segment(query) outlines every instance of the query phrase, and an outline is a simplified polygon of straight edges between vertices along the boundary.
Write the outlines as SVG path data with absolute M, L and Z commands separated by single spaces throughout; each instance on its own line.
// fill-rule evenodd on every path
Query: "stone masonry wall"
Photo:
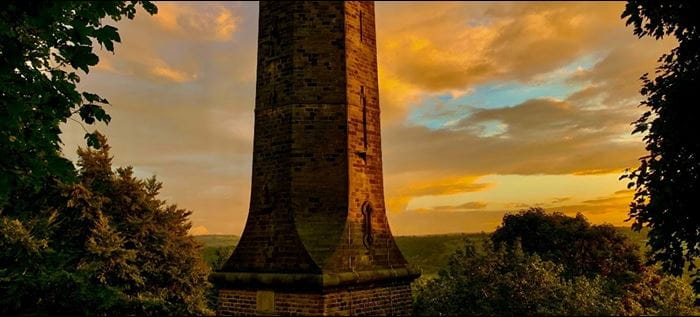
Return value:
M 262 315 L 305 316 L 363 316 L 410 316 L 412 304 L 410 285 L 406 282 L 392 285 L 374 286 L 363 288 L 352 288 L 328 291 L 324 294 L 315 293 L 277 292 L 268 291 L 223 289 L 219 291 L 219 306 L 218 315 L 229 316 Z
M 231 272 L 304 273 L 334 273 L 399 268 L 407 265 L 392 237 L 386 215 L 383 189 L 382 162 L 374 5 L 372 1 L 288 2 L 264 2 L 260 3 L 260 15 L 253 165 L 250 212 L 240 243 L 221 271 Z
M 260 7 L 253 165 L 250 212 L 242 237 L 232 256 L 222 271 L 240 272 L 318 273 L 325 258 L 333 251 L 343 232 L 347 211 L 348 173 L 347 162 L 346 101 L 343 2 L 262 1 Z
M 406 270 L 407 264 L 395 243 L 388 224 L 384 202 L 374 6 L 373 1 L 260 1 L 257 78 L 250 210 L 242 237 L 232 255 L 220 271 L 234 279 L 241 276 L 248 278 L 259 273 L 279 273 L 318 276 L 337 273 Z M 298 284 L 289 285 L 240 283 L 220 290 L 218 313 L 222 315 L 410 315 L 412 305 L 410 283 L 405 276 L 382 279 L 378 278 L 365 283 L 385 283 L 347 285 L 315 292 L 287 291 L 300 288 Z M 275 285 L 281 289 L 255 289 L 261 285 Z
M 346 90 L 347 98 L 347 155 L 349 179 L 348 191 L 348 206 L 345 233 L 341 243 L 335 248 L 335 253 L 323 266 L 324 272 L 337 271 L 356 271 L 403 267 L 407 264 L 394 241 L 387 219 L 384 199 L 382 161 L 379 93 L 377 67 L 376 40 L 374 5 L 373 1 L 344 1 L 345 30 Z M 371 206 L 371 212 L 367 213 L 362 210 L 366 206 Z

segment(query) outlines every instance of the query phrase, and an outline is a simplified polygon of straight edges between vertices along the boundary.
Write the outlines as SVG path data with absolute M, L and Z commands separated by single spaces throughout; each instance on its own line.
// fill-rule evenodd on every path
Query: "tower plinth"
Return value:
M 244 232 L 232 255 L 220 271 L 213 274 L 212 279 L 220 288 L 218 313 L 223 315 L 279 314 L 312 315 L 408 315 L 411 311 L 410 282 L 420 274 L 408 265 L 397 246 L 390 231 L 384 203 L 374 10 L 372 1 L 320 2 L 264 2 L 260 3 L 253 165 L 250 209 Z

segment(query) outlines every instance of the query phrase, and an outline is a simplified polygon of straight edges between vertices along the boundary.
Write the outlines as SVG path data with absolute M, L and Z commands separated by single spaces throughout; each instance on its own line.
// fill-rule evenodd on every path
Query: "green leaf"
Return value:
M 104 45 L 107 50 L 113 52 L 114 50 L 113 42 L 121 42 L 121 39 L 118 33 L 118 29 L 115 27 L 109 25 L 105 25 L 95 31 L 95 37 L 100 44 Z
M 96 132 L 92 132 L 94 133 L 87 133 L 84 135 L 84 139 L 86 139 L 87 143 L 88 146 L 97 149 L 101 149 L 102 145 Z

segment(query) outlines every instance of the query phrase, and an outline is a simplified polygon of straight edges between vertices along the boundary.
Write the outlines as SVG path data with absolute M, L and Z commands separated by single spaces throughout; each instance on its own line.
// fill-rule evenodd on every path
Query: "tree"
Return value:
M 481 253 L 467 240 L 464 248 L 453 253 L 448 265 L 433 279 L 416 284 L 415 311 L 420 315 L 443 316 L 474 315 L 697 315 L 694 305 L 694 296 L 689 285 L 678 278 L 661 275 L 652 267 L 638 267 L 639 260 L 626 261 L 624 256 L 620 258 L 611 255 L 609 251 L 630 252 L 629 243 L 624 236 L 613 234 L 606 230 L 597 230 L 580 215 L 575 218 L 556 213 L 547 215 L 541 209 L 530 209 L 504 217 L 503 223 L 490 239 L 485 240 Z M 630 278 L 614 278 L 616 272 L 633 272 Z M 595 260 L 588 263 L 576 264 L 575 259 L 585 262 L 588 255 Z M 597 248 L 602 249 L 600 254 L 591 251 Z M 624 269 L 625 264 L 633 266 Z M 570 258 L 566 253 L 575 254 Z M 593 239 L 591 235 L 601 235 Z
M 502 223 L 492 235 L 491 239 L 495 245 L 504 244 L 512 246 L 516 243 L 521 244 L 524 252 L 538 254 L 542 259 L 563 265 L 565 274 L 569 277 L 582 276 L 590 277 L 600 275 L 611 279 L 617 284 L 632 282 L 636 274 L 641 272 L 643 267 L 638 246 L 633 243 L 625 236 L 618 232 L 611 225 L 592 225 L 580 214 L 573 218 L 560 213 L 548 213 L 540 208 L 532 208 L 515 213 L 505 215 Z
M 640 157 L 641 164 L 635 169 L 627 172 L 620 179 L 629 178 L 628 188 L 635 188 L 634 198 L 630 205 L 630 217 L 633 221 L 632 229 L 639 230 L 645 226 L 649 228 L 648 241 L 651 263 L 661 263 L 664 271 L 681 276 L 687 265 L 695 276 L 694 287 L 700 293 L 700 276 L 695 261 L 700 255 L 700 215 L 697 211 L 696 195 L 700 190 L 700 142 L 696 139 L 700 132 L 698 112 L 693 105 L 700 82 L 700 33 L 698 15 L 700 4 L 694 1 L 651 1 L 629 0 L 622 15 L 628 25 L 633 25 L 635 35 L 641 37 L 648 36 L 657 39 L 672 36 L 677 40 L 678 46 L 660 57 L 656 77 L 651 80 L 647 73 L 642 76 L 643 86 L 640 93 L 647 98 L 639 105 L 647 110 L 633 123 L 635 127 L 632 133 L 642 133 L 647 155 Z
M 0 315 L 67 313 L 73 315 L 195 315 L 208 314 L 206 294 L 210 286 L 207 280 L 209 269 L 200 256 L 201 247 L 188 232 L 191 226 L 188 219 L 191 212 L 166 203 L 157 197 L 162 186 L 155 178 L 140 180 L 134 177 L 131 167 L 112 170 L 110 148 L 103 135 L 97 134 L 101 149 L 80 149 L 76 184 L 63 184 L 57 191 L 49 194 L 54 207 L 49 208 L 51 215 L 45 223 L 29 223 L 2 217 L 0 224 L 0 289 L 4 295 L 0 299 Z M 38 238 L 32 231 L 42 234 Z
M 75 179 L 73 163 L 61 156 L 60 124 L 70 119 L 90 125 L 99 121 L 108 123 L 111 119 L 102 107 L 109 102 L 95 93 L 78 91 L 76 84 L 81 80 L 76 71 L 81 70 L 87 74 L 91 66 L 95 66 L 99 60 L 93 49 L 93 43 L 98 44 L 107 51 L 114 52 L 114 42 L 121 42 L 117 27 L 103 24 L 107 18 L 117 21 L 124 17 L 133 20 L 138 4 L 151 14 L 158 12 L 153 4 L 147 1 L 103 1 L 99 2 L 45 1 L 12 1 L 4 4 L 0 16 L 0 214 L 6 214 L 18 209 L 29 209 L 26 193 L 37 193 L 56 181 L 69 182 Z M 86 131 L 85 137 L 90 146 L 98 147 L 99 143 L 95 133 Z M 80 120 L 71 117 L 78 113 Z
M 452 257 L 447 267 L 440 271 L 437 277 L 418 289 L 415 304 L 415 312 L 422 316 L 504 315 L 588 315 L 613 314 L 615 310 L 615 303 L 605 295 L 603 284 L 600 278 L 589 279 L 584 277 L 569 280 L 562 278 L 563 266 L 542 259 L 536 255 L 528 255 L 518 248 L 495 248 L 491 245 L 485 245 L 483 254 L 479 254 L 471 243 L 467 241 L 464 248 L 457 251 Z
M 80 315 L 198 315 L 210 313 L 206 305 L 208 268 L 201 258 L 200 247 L 188 233 L 190 212 L 165 203 L 157 198 L 162 185 L 154 177 L 143 181 L 135 178 L 130 167 L 113 170 L 106 140 L 100 133 L 87 131 L 83 124 L 108 123 L 111 119 L 102 106 L 109 103 L 97 94 L 77 90 L 80 70 L 87 74 L 99 60 L 92 47 L 97 44 L 111 53 L 120 37 L 115 26 L 103 24 L 109 20 L 133 19 L 139 5 L 151 14 L 156 14 L 157 8 L 149 1 L 70 2 L 40 1 L 6 3 L 0 15 L 0 182 L 0 315 L 46 315 L 57 314 Z M 79 150 L 79 169 L 61 155 L 60 124 L 73 119 L 85 129 L 88 148 Z
M 679 278 L 660 274 L 652 270 L 645 270 L 641 277 L 640 281 L 627 289 L 621 299 L 619 310 L 619 315 L 636 316 L 644 315 L 675 316 L 685 316 L 698 315 L 695 305 L 695 296 L 692 289 L 689 284 Z

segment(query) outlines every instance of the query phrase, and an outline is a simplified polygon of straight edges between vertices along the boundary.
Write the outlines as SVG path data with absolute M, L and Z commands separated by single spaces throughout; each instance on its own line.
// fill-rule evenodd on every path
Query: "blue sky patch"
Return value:
M 471 93 L 455 98 L 450 93 L 425 98 L 422 104 L 415 109 L 409 114 L 408 121 L 413 124 L 421 125 L 433 129 L 443 128 L 450 123 L 469 115 L 470 112 L 477 108 L 493 109 L 514 106 L 534 98 L 547 98 L 564 99 L 571 94 L 582 88 L 580 85 L 567 82 L 567 78 L 578 69 L 591 69 L 600 59 L 600 54 L 589 54 L 567 65 L 552 72 L 549 80 L 529 83 L 514 81 L 494 82 L 475 86 Z

